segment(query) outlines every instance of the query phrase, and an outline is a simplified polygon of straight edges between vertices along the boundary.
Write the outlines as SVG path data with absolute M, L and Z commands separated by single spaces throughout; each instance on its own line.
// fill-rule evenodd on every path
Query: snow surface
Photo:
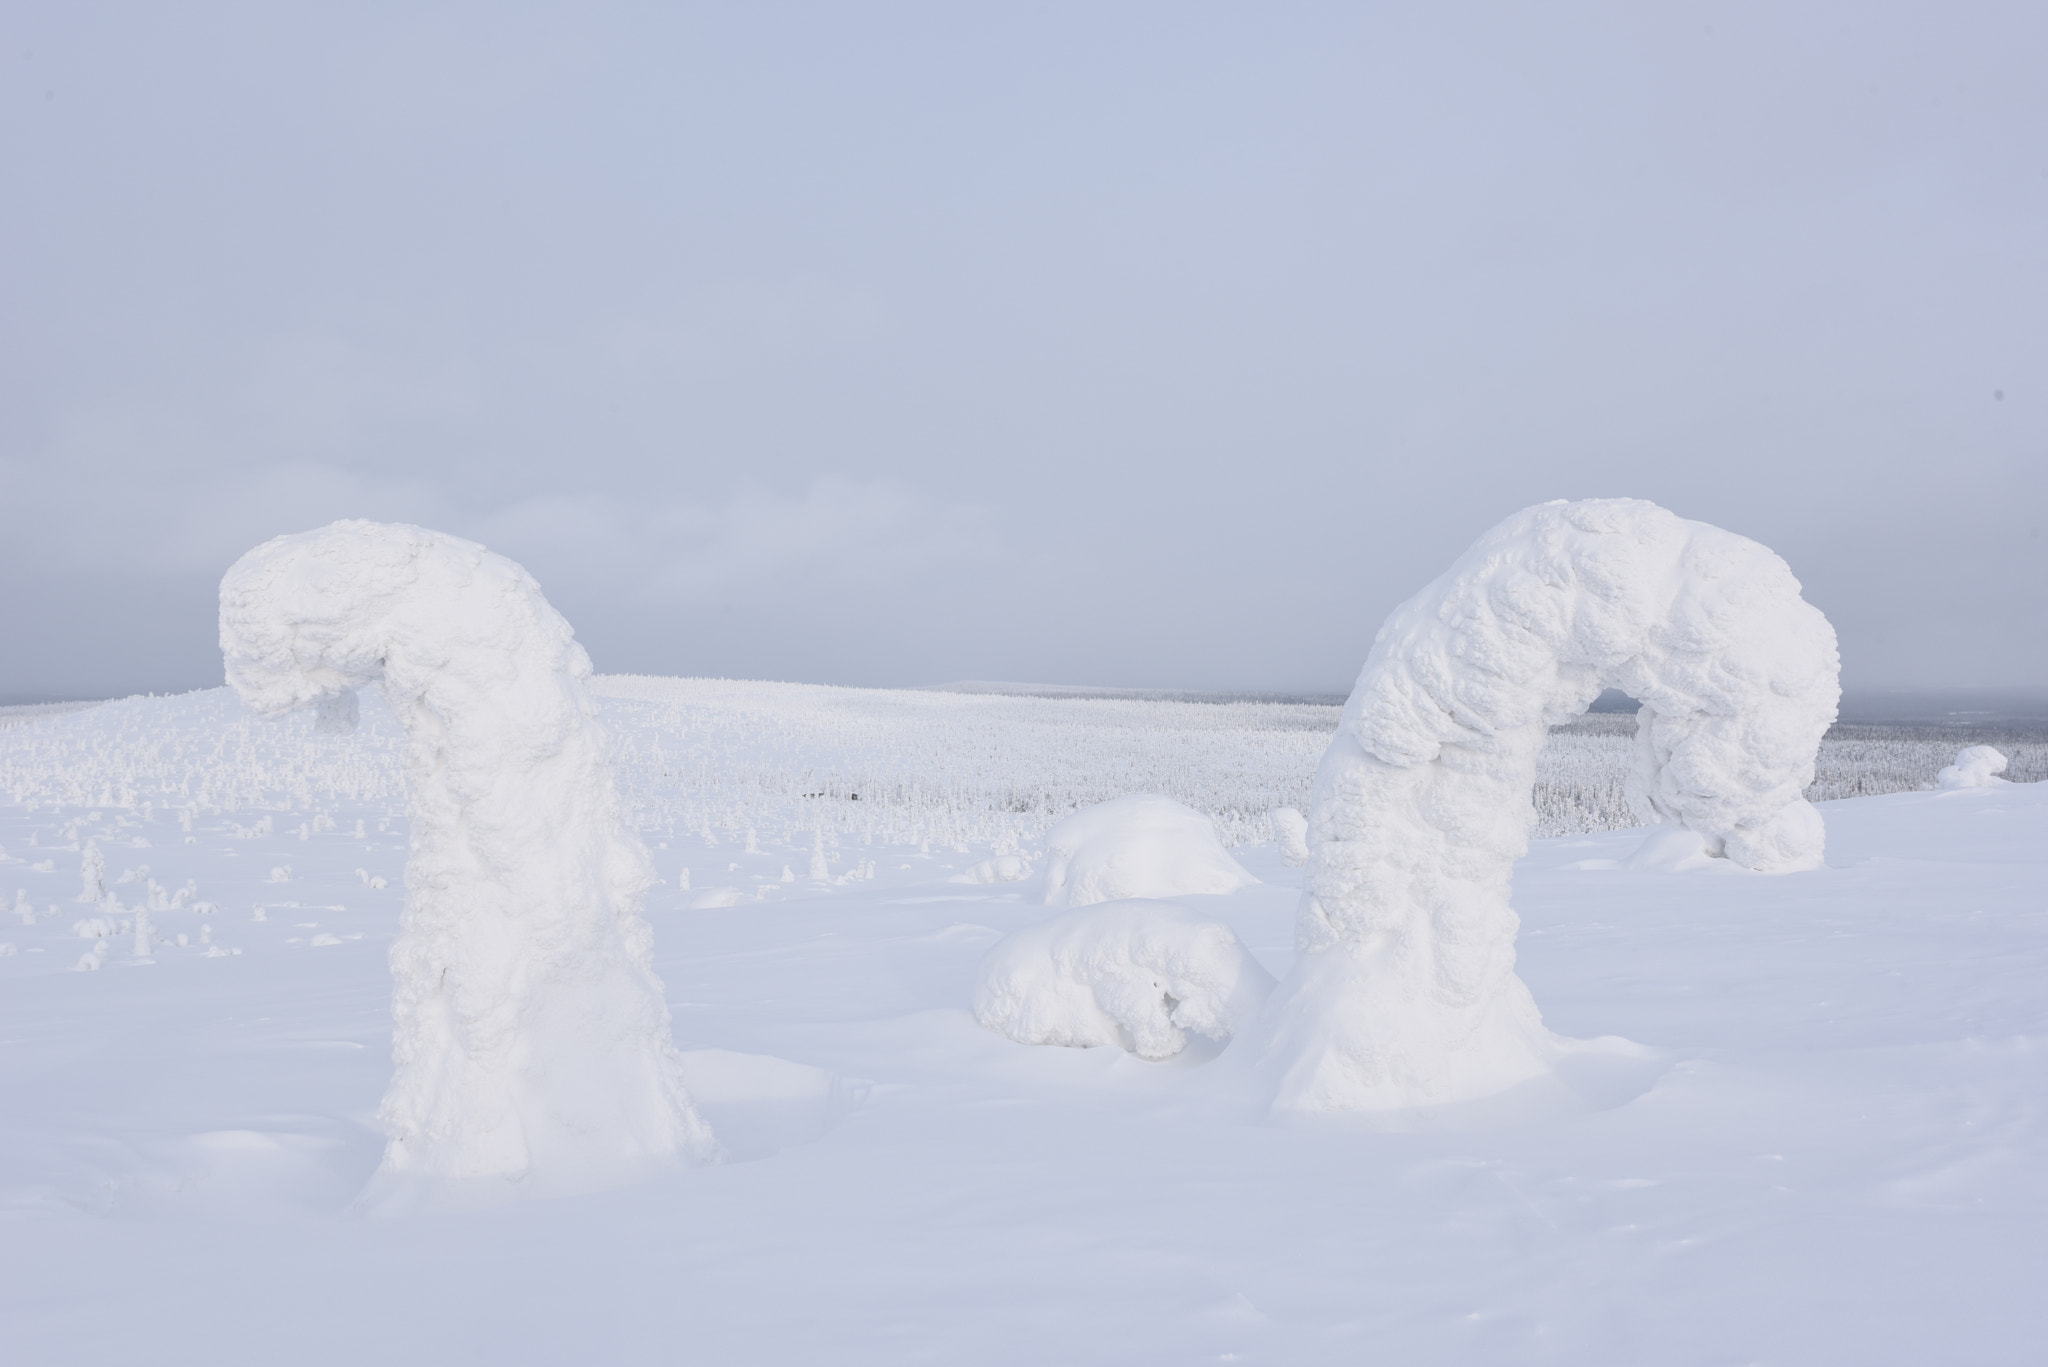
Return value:
M 1045 904 L 1078 907 L 1107 901 L 1133 898 L 1168 899 L 1180 896 L 1229 893 L 1257 881 L 1223 847 L 1212 824 L 1203 814 L 1157 794 L 1134 794 L 1092 806 L 1065 818 L 1046 835 Z
M 1214 772 L 1274 752 L 1181 705 L 1157 704 L 1163 749 L 1141 751 L 1142 708 L 969 711 L 945 699 L 896 734 L 959 766 L 930 774 L 937 805 L 872 819 L 868 799 L 804 805 L 792 738 L 910 705 L 863 693 L 828 707 L 794 686 L 597 681 L 631 791 L 656 793 L 665 761 L 776 787 L 772 807 L 632 804 L 659 877 L 647 905 L 688 1085 L 728 1158 L 615 1191 L 457 1214 L 366 1221 L 348 1213 L 384 1147 L 374 1114 L 390 1074 L 389 970 L 409 837 L 395 719 L 371 692 L 353 737 L 317 732 L 312 713 L 254 720 L 225 692 L 125 701 L 8 730 L 1 742 L 0 890 L 33 910 L 0 969 L 0 1328 L 10 1363 L 314 1364 L 598 1361 L 1102 1363 L 2031 1363 L 2048 1323 L 2048 867 L 2048 785 L 2019 784 L 1827 802 L 1828 868 L 1760 879 L 1716 858 L 1692 873 L 1630 867 L 1642 830 L 1536 840 L 1514 869 L 1519 971 L 1563 1034 L 1626 1036 L 1649 1053 L 1573 1055 L 1556 1090 L 1396 1129 L 1341 1116 L 1277 1121 L 1195 1046 L 1158 1065 L 1116 1049 L 1026 1048 L 974 1024 L 976 969 L 995 942 L 1048 917 L 1035 884 L 951 881 L 1019 832 L 941 813 L 980 773 L 989 738 L 1048 737 L 1023 760 L 1054 775 L 1052 740 L 1097 714 L 1119 739 L 1087 749 L 1153 781 L 1199 735 Z M 1234 853 L 1263 882 L 1202 901 L 1272 974 L 1289 972 L 1302 875 L 1257 841 Z M 153 912 L 154 964 L 135 966 L 123 940 L 152 883 L 193 894 Z M 77 919 L 118 917 L 103 969 L 77 974 Z M 113 909 L 74 904 L 85 843 L 102 850 Z M 810 861 L 819 822 L 834 879 L 779 881 Z M 738 905 L 692 912 L 690 885 L 740 889 Z M 687 708 L 688 747 L 662 719 Z
M 1018 930 L 996 945 L 980 965 L 973 1007 L 977 1022 L 1020 1043 L 1074 1047 L 1116 1045 L 1150 1061 L 1172 1057 L 1186 1047 L 1188 1031 L 1222 1043 L 1262 1006 L 1275 981 L 1252 957 L 1229 925 L 1168 902 L 1130 898 L 1085 907 Z
M 1836 636 L 1779 558 L 1756 543 L 1634 499 L 1539 504 L 1502 522 L 1383 624 L 1317 775 L 1310 821 L 1311 865 L 1297 933 L 1302 959 L 1239 1049 L 1255 1049 L 1279 1109 L 1384 1111 L 1472 1101 L 1548 1075 L 1573 1046 L 1546 1031 L 1531 994 L 1514 972 L 1517 919 L 1509 901 L 1513 862 L 1524 853 L 1535 816 L 1530 797 L 1549 727 L 1582 713 L 1604 688 L 1619 687 L 1640 701 L 1630 796 L 1640 815 L 1684 829 L 1706 855 L 1757 871 L 1792 872 L 1821 866 L 1824 822 L 1803 794 L 1839 698 Z
M 412 837 L 401 932 L 392 949 L 395 1075 L 378 1114 L 390 1141 L 370 1201 L 381 1210 L 420 1204 L 467 1204 L 612 1186 L 677 1156 L 709 1157 L 715 1146 L 683 1089 L 661 987 L 649 968 L 652 935 L 638 908 L 655 875 L 639 838 L 624 825 L 602 734 L 582 682 L 592 673 L 587 655 L 523 568 L 470 542 L 416 527 L 348 521 L 266 542 L 237 561 L 220 585 L 220 634 L 228 681 L 253 712 L 274 716 L 315 704 L 317 731 L 345 735 L 359 724 L 356 690 L 376 684 L 402 730 Z M 145 912 L 137 912 L 138 955 L 146 941 Z
M 1999 777 L 2008 767 L 2007 757 L 1991 745 L 1977 745 L 1960 750 L 1953 764 L 1942 769 L 1937 776 L 1938 787 L 1945 790 L 1990 786 L 2007 781 Z

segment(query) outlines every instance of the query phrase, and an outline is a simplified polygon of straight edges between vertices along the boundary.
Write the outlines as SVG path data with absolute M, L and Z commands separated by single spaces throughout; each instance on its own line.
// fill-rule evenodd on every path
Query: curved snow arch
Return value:
M 711 1156 L 713 1140 L 683 1088 L 661 985 L 650 968 L 652 936 L 638 906 L 654 875 L 646 850 L 624 824 L 600 729 L 584 685 L 592 666 L 570 629 L 522 567 L 473 543 L 418 527 L 347 521 L 270 541 L 241 557 L 220 584 L 220 633 L 228 681 L 251 709 L 268 715 L 318 703 L 324 725 L 352 725 L 355 689 L 377 682 L 403 727 L 412 831 L 401 932 L 392 949 L 395 1073 L 379 1113 L 389 1141 L 371 1198 L 386 1205 L 463 1203 L 513 1194 L 548 1194 L 613 1185 L 676 1156 Z
M 1696 832 L 1706 852 L 1766 873 L 1819 867 L 1825 828 L 1805 798 L 1819 742 L 1837 712 L 1839 660 L 1833 631 L 1780 558 L 1757 543 L 1637 499 L 1545 503 L 1512 516 L 1481 538 L 1451 569 L 1395 611 L 1380 630 L 1314 782 L 1312 860 L 1298 925 L 1299 962 L 1264 1020 L 1263 1064 L 1279 1073 L 1275 1105 L 1295 1110 L 1374 1110 L 1473 1099 L 1543 1074 L 1566 1043 L 1549 1035 L 1514 967 L 1518 920 L 1509 902 L 1513 864 L 1528 848 L 1536 760 L 1550 726 L 1580 714 L 1604 687 L 1620 688 L 1642 702 L 1629 798 L 1640 816 Z

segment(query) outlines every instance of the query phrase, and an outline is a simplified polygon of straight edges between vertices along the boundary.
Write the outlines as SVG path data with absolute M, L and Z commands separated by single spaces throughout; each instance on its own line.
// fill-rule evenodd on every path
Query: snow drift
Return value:
M 2000 777 L 2008 767 L 2007 757 L 1991 745 L 1979 745 L 1965 748 L 1958 752 L 1954 762 L 1940 771 L 1937 777 L 1938 786 L 1945 790 L 1993 786 L 2007 781 Z
M 1839 699 L 1836 636 L 1781 559 L 1759 544 L 1639 500 L 1550 502 L 1509 517 L 1383 624 L 1316 777 L 1310 824 L 1312 859 L 1298 926 L 1299 962 L 1262 1020 L 1259 1054 L 1283 1110 L 1380 1110 L 1481 1098 L 1547 1072 L 1559 1049 L 1514 969 L 1517 920 L 1509 901 L 1513 864 L 1528 848 L 1536 760 L 1550 726 L 1579 714 L 1607 686 L 1641 701 L 1629 799 L 1642 819 L 1685 828 L 1706 856 L 1768 873 L 1818 867 L 1825 835 L 1819 813 L 1801 796 Z
M 1025 928 L 997 944 L 981 962 L 974 1007 L 976 1021 L 1021 1043 L 1087 1047 L 1112 1043 L 1149 1060 L 1169 1058 L 1184 1049 L 1189 1030 L 1218 1041 L 1227 1040 L 1262 1004 L 1275 983 L 1227 925 L 1168 902 L 1130 899 L 1102 903 Z
M 591 666 L 569 627 L 522 568 L 467 541 L 415 527 L 349 521 L 267 542 L 238 560 L 221 583 L 220 631 L 228 681 L 251 709 L 271 716 L 312 703 L 326 728 L 354 722 L 353 690 L 376 682 L 403 727 L 412 839 L 401 933 L 392 950 L 395 1073 L 379 1114 L 390 1140 L 370 1199 L 379 1206 L 458 1203 L 610 1186 L 679 1156 L 710 1154 L 712 1139 L 684 1091 L 639 899 L 654 877 L 645 850 L 623 824 L 601 734 L 583 685 Z
M 1079 907 L 1112 900 L 1227 893 L 1259 881 L 1225 851 L 1209 818 L 1171 799 L 1155 795 L 1134 795 L 1115 799 L 1075 812 L 1047 832 L 1046 905 Z

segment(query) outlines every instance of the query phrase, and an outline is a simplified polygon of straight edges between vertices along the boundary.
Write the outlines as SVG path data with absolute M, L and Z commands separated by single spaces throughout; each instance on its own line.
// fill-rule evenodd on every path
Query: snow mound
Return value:
M 1029 877 L 1031 870 L 1028 862 L 1018 855 L 1006 854 L 982 861 L 969 867 L 950 881 L 980 885 L 1021 881 Z
M 1189 1030 L 1217 1041 L 1228 1039 L 1262 1004 L 1275 983 L 1227 925 L 1168 902 L 1128 899 L 1102 903 L 1025 928 L 998 943 L 981 962 L 973 1012 L 978 1023 L 1021 1043 L 1085 1047 L 1114 1044 L 1151 1061 L 1172 1057 L 1185 1047 Z
M 1953 764 L 1942 769 L 1937 776 L 1938 786 L 1944 790 L 1951 790 L 1991 786 L 2008 782 L 1999 777 L 2008 767 L 2007 757 L 1991 745 L 1978 745 L 1959 751 Z
M 379 1114 L 390 1142 L 368 1199 L 375 1208 L 474 1203 L 613 1186 L 680 1156 L 710 1156 L 712 1138 L 686 1095 L 639 900 L 654 878 L 646 851 L 626 827 L 586 685 L 589 658 L 523 568 L 470 542 L 416 527 L 349 521 L 267 542 L 238 560 L 220 585 L 220 634 L 228 682 L 251 710 L 271 716 L 315 705 L 323 730 L 354 724 L 353 690 L 376 683 L 402 728 L 413 838 L 401 932 L 392 949 L 395 1072 Z
M 1623 862 L 1623 866 L 1632 870 L 1660 872 L 1687 872 L 1718 867 L 1731 868 L 1726 860 L 1717 860 L 1707 852 L 1705 842 L 1698 832 L 1682 826 L 1661 825 L 1652 828 L 1651 833 L 1637 849 Z
M 1504 521 L 1383 624 L 1317 774 L 1310 823 L 1312 858 L 1298 926 L 1299 962 L 1260 1026 L 1259 1054 L 1283 1110 L 1381 1110 L 1479 1099 L 1549 1072 L 1559 1049 L 1514 969 L 1518 920 L 1509 902 L 1512 873 L 1536 818 L 1530 795 L 1549 727 L 1582 713 L 1604 687 L 1620 688 L 1641 702 L 1629 799 L 1641 819 L 1675 828 L 1688 856 L 1775 873 L 1820 867 L 1825 833 L 1819 813 L 1802 796 L 1839 698 L 1836 636 L 1781 559 L 1759 544 L 1636 499 L 1539 504 Z
M 1119 798 L 1073 813 L 1047 834 L 1046 905 L 1080 907 L 1114 900 L 1228 893 L 1259 881 L 1225 851 L 1209 818 L 1171 799 L 1155 795 L 1133 795 Z

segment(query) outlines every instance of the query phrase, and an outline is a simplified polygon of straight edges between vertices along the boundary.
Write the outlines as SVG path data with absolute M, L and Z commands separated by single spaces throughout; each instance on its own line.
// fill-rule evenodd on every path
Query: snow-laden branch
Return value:
M 625 824 L 585 684 L 591 665 L 571 630 L 523 568 L 470 542 L 416 527 L 350 521 L 268 542 L 241 558 L 222 580 L 220 630 L 228 680 L 249 707 L 267 715 L 316 704 L 324 728 L 354 724 L 353 690 L 376 682 L 404 728 L 412 839 L 402 931 L 392 950 L 395 1074 L 379 1115 L 390 1139 L 372 1198 L 382 1205 L 461 1202 L 609 1186 L 676 1157 L 711 1154 L 711 1138 L 681 1085 L 662 989 L 650 968 L 651 934 L 638 905 L 653 876 L 646 852 Z

